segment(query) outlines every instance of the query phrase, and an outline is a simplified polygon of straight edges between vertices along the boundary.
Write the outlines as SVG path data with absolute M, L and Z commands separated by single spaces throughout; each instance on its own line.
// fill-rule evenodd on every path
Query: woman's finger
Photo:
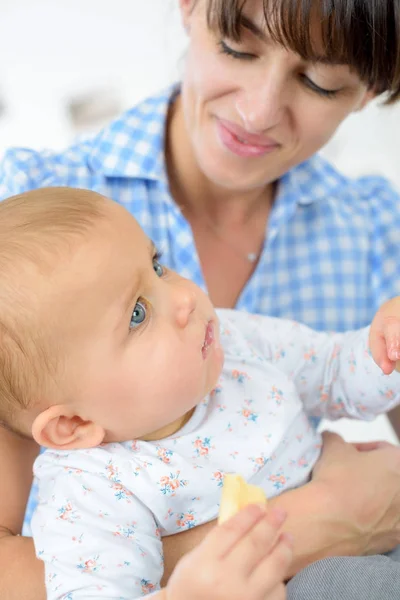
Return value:
M 367 452 L 376 450 L 381 449 L 387 447 L 394 446 L 388 442 L 384 441 L 372 441 L 370 442 L 360 442 L 352 443 L 351 445 L 358 451 L 363 452 Z
M 332 456 L 336 462 L 340 454 L 346 454 L 349 450 L 348 446 L 350 445 L 346 443 L 341 436 L 333 432 L 327 430 L 322 432 L 323 443 L 321 451 L 320 461 L 324 460 L 328 460 Z

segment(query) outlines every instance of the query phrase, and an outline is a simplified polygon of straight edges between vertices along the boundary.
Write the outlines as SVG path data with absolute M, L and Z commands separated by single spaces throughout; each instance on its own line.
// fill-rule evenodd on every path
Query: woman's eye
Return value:
M 156 256 L 153 260 L 153 268 L 158 277 L 162 277 L 164 273 L 164 269 L 162 265 L 159 262 Z
M 132 329 L 140 325 L 145 321 L 146 317 L 146 308 L 144 304 L 144 303 L 138 301 L 136 304 L 132 313 L 130 324 L 130 328 Z
M 250 53 L 244 52 L 242 52 L 235 50 L 229 46 L 222 39 L 219 43 L 219 46 L 222 53 L 232 57 L 236 59 L 245 60 L 252 60 L 256 58 L 256 55 Z
M 331 90 L 323 88 L 319 86 L 311 80 L 308 76 L 304 75 L 303 74 L 302 78 L 306 86 L 312 90 L 313 91 L 320 95 L 328 98 L 332 98 L 336 96 L 340 90 L 338 89 Z

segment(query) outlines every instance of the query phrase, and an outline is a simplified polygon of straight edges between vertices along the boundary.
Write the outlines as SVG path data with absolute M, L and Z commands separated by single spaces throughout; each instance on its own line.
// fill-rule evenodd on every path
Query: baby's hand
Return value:
M 283 511 L 272 510 L 267 513 L 264 507 L 256 505 L 249 505 L 223 524 L 215 527 L 198 547 L 181 559 L 172 574 L 165 591 L 165 600 L 244 600 L 284 600 L 286 596 L 284 582 L 292 557 L 292 553 L 290 535 L 278 533 L 286 517 Z
M 390 374 L 396 368 L 400 371 L 400 297 L 396 297 L 382 305 L 376 314 L 371 325 L 369 340 L 370 347 L 372 355 L 375 361 L 385 374 Z

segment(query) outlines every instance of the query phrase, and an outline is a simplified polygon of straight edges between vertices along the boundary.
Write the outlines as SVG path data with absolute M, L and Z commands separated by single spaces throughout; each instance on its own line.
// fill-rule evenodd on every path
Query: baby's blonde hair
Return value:
M 60 355 L 58 348 L 54 348 L 54 336 L 49 336 L 50 324 L 46 328 L 46 308 L 43 304 L 43 290 L 51 287 L 52 277 L 63 264 L 67 252 L 84 240 L 85 236 L 98 220 L 105 216 L 105 199 L 100 195 L 90 191 L 63 187 L 53 187 L 30 191 L 10 198 L 0 203 L 0 424 L 22 435 L 31 434 L 21 424 L 21 414 L 56 389 L 56 376 L 58 371 Z M 36 285 L 31 281 L 34 273 Z

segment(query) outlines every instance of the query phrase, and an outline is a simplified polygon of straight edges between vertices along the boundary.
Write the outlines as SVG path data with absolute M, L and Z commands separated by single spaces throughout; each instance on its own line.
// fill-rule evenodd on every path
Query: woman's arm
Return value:
M 5 600 L 45 600 L 45 592 L 42 562 L 36 559 L 32 539 L 17 536 L 21 531 L 27 499 L 32 482 L 32 468 L 33 462 L 38 453 L 38 446 L 31 441 L 20 439 L 0 426 L 0 476 L 1 480 L 0 491 L 0 599 Z
M 312 482 L 298 489 L 271 500 L 269 505 L 283 507 L 288 511 L 287 530 L 293 533 L 295 540 L 295 559 L 292 571 L 296 572 L 306 565 L 325 556 L 367 554 L 387 551 L 400 543 L 400 448 L 389 447 L 367 452 L 360 452 L 333 434 L 327 434 L 324 439 L 324 452 L 315 469 Z M 32 540 L 13 536 L 21 529 L 25 505 L 31 481 L 31 468 L 37 449 L 33 444 L 23 441 L 0 429 L 0 472 L 2 479 L 0 498 L 0 525 L 3 537 L 0 538 L 0 597 L 4 600 L 44 600 L 45 596 L 42 562 L 35 560 Z M 208 524 L 185 533 L 164 538 L 166 580 L 172 571 L 179 558 L 198 544 L 213 525 Z
M 32 538 L 19 537 L 8 535 L 0 539 L 0 596 L 2 600 L 46 600 L 46 595 L 44 581 L 44 576 L 43 563 L 36 558 L 35 553 L 34 546 Z
M 399 440 L 400 440 L 400 406 L 398 406 L 388 413 L 388 416 L 392 426 Z
M 283 508 L 289 514 L 284 528 L 294 536 L 294 559 L 290 575 L 294 574 L 307 565 L 324 557 L 338 555 L 358 555 L 378 553 L 388 551 L 400 543 L 400 448 L 389 446 L 372 451 L 360 452 L 353 446 L 344 442 L 338 435 L 328 433 L 324 435 L 324 451 L 314 470 L 312 482 L 302 487 L 285 493 L 269 501 L 270 506 Z M 215 523 L 209 523 L 184 533 L 164 538 L 165 566 L 164 585 L 180 557 L 198 544 Z

